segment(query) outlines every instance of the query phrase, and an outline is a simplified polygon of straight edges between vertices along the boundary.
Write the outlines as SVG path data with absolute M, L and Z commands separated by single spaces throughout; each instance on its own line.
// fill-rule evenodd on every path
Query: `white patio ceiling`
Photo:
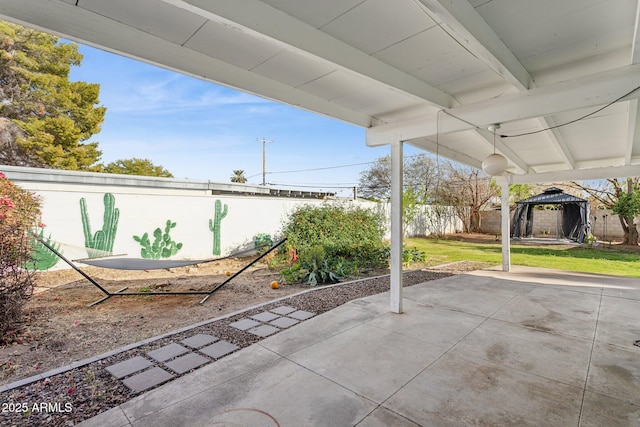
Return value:
M 632 0 L 190 0 L 0 0 L 0 17 L 90 45 L 343 120 L 367 129 L 367 145 L 381 145 L 400 140 L 478 168 L 493 149 L 493 135 L 485 129 L 492 123 L 503 124 L 498 135 L 512 135 L 541 130 L 572 121 L 615 101 L 613 105 L 575 123 L 527 136 L 496 139 L 497 150 L 509 159 L 510 182 L 525 182 L 640 175 L 640 126 L 638 104 L 640 81 L 640 49 L 638 45 L 638 1 Z

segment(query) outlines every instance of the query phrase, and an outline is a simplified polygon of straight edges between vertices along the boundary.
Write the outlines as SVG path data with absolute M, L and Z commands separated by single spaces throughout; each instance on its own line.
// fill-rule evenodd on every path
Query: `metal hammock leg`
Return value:
M 38 236 L 34 235 L 38 241 L 50 250 L 57 256 L 70 266 L 89 281 L 101 291 L 107 295 L 106 299 L 111 296 L 110 292 L 103 287 L 91 277 L 75 265 L 72 261 L 68 259 L 53 247 L 45 241 Z
M 273 246 L 268 250 L 264 253 L 259 256 L 250 263 L 245 266 L 240 270 L 231 276 L 208 292 L 208 295 L 203 298 L 200 302 L 200 304 L 204 304 L 213 293 L 220 288 L 226 284 L 250 267 L 267 255 L 281 245 L 288 239 L 284 238 Z

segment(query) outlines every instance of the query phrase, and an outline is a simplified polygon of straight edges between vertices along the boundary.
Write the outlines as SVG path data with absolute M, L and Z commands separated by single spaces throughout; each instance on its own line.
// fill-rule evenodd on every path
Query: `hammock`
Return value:
M 143 270 L 166 269 L 188 266 L 200 264 L 207 262 L 211 262 L 213 260 L 152 260 L 140 258 L 103 258 L 99 259 L 93 258 L 87 259 L 79 259 L 73 260 L 76 262 L 102 268 L 125 270 Z
M 127 288 L 123 288 L 115 292 L 110 292 L 102 286 L 94 279 L 75 265 L 75 263 L 67 258 L 54 247 L 40 237 L 34 234 L 34 237 L 61 259 L 65 262 L 106 295 L 102 298 L 88 306 L 92 306 L 100 303 L 114 296 L 171 295 L 206 295 L 199 303 L 204 304 L 213 293 L 281 245 L 287 240 L 285 238 L 275 244 L 221 283 L 213 286 L 209 291 L 161 292 L 124 292 Z M 241 251 L 231 255 L 214 259 L 198 260 L 152 260 L 146 259 L 124 258 L 85 259 L 77 261 L 85 264 L 103 266 L 106 268 L 137 270 L 160 269 L 199 264 L 218 261 L 226 258 L 230 258 L 246 252 L 254 251 L 257 248 Z
M 129 258 L 118 255 L 114 256 L 92 258 L 74 259 L 75 262 L 103 268 L 123 270 L 144 270 L 167 269 L 209 263 L 239 256 L 268 246 L 268 245 L 252 248 L 236 252 L 226 256 L 215 258 L 192 260 L 165 260 L 138 258 Z

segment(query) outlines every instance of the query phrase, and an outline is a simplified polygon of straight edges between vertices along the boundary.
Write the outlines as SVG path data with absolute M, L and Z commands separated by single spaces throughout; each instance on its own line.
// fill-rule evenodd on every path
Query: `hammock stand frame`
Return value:
M 180 291 L 158 292 L 123 292 L 128 288 L 125 287 L 114 292 L 110 292 L 101 285 L 94 279 L 78 267 L 75 263 L 64 256 L 57 250 L 37 235 L 37 239 L 57 256 L 106 295 L 104 297 L 90 304 L 89 307 L 99 304 L 114 296 L 128 296 L 163 295 L 206 295 L 198 304 L 204 304 L 214 292 L 232 280 L 260 260 L 284 243 L 287 239 L 285 238 L 273 245 L 267 250 L 221 283 L 215 286 L 211 290 L 205 291 Z M 198 263 L 199 264 L 218 261 L 224 259 L 232 257 L 230 256 L 213 259 Z

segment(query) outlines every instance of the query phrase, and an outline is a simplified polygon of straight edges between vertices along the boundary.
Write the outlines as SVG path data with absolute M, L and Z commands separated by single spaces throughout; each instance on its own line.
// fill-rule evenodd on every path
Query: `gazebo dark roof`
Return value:
M 563 190 L 556 187 L 551 187 L 546 189 L 545 189 L 543 193 L 533 196 L 521 201 L 517 202 L 517 204 L 552 204 L 575 203 L 586 202 L 586 200 L 569 194 L 564 193 Z

